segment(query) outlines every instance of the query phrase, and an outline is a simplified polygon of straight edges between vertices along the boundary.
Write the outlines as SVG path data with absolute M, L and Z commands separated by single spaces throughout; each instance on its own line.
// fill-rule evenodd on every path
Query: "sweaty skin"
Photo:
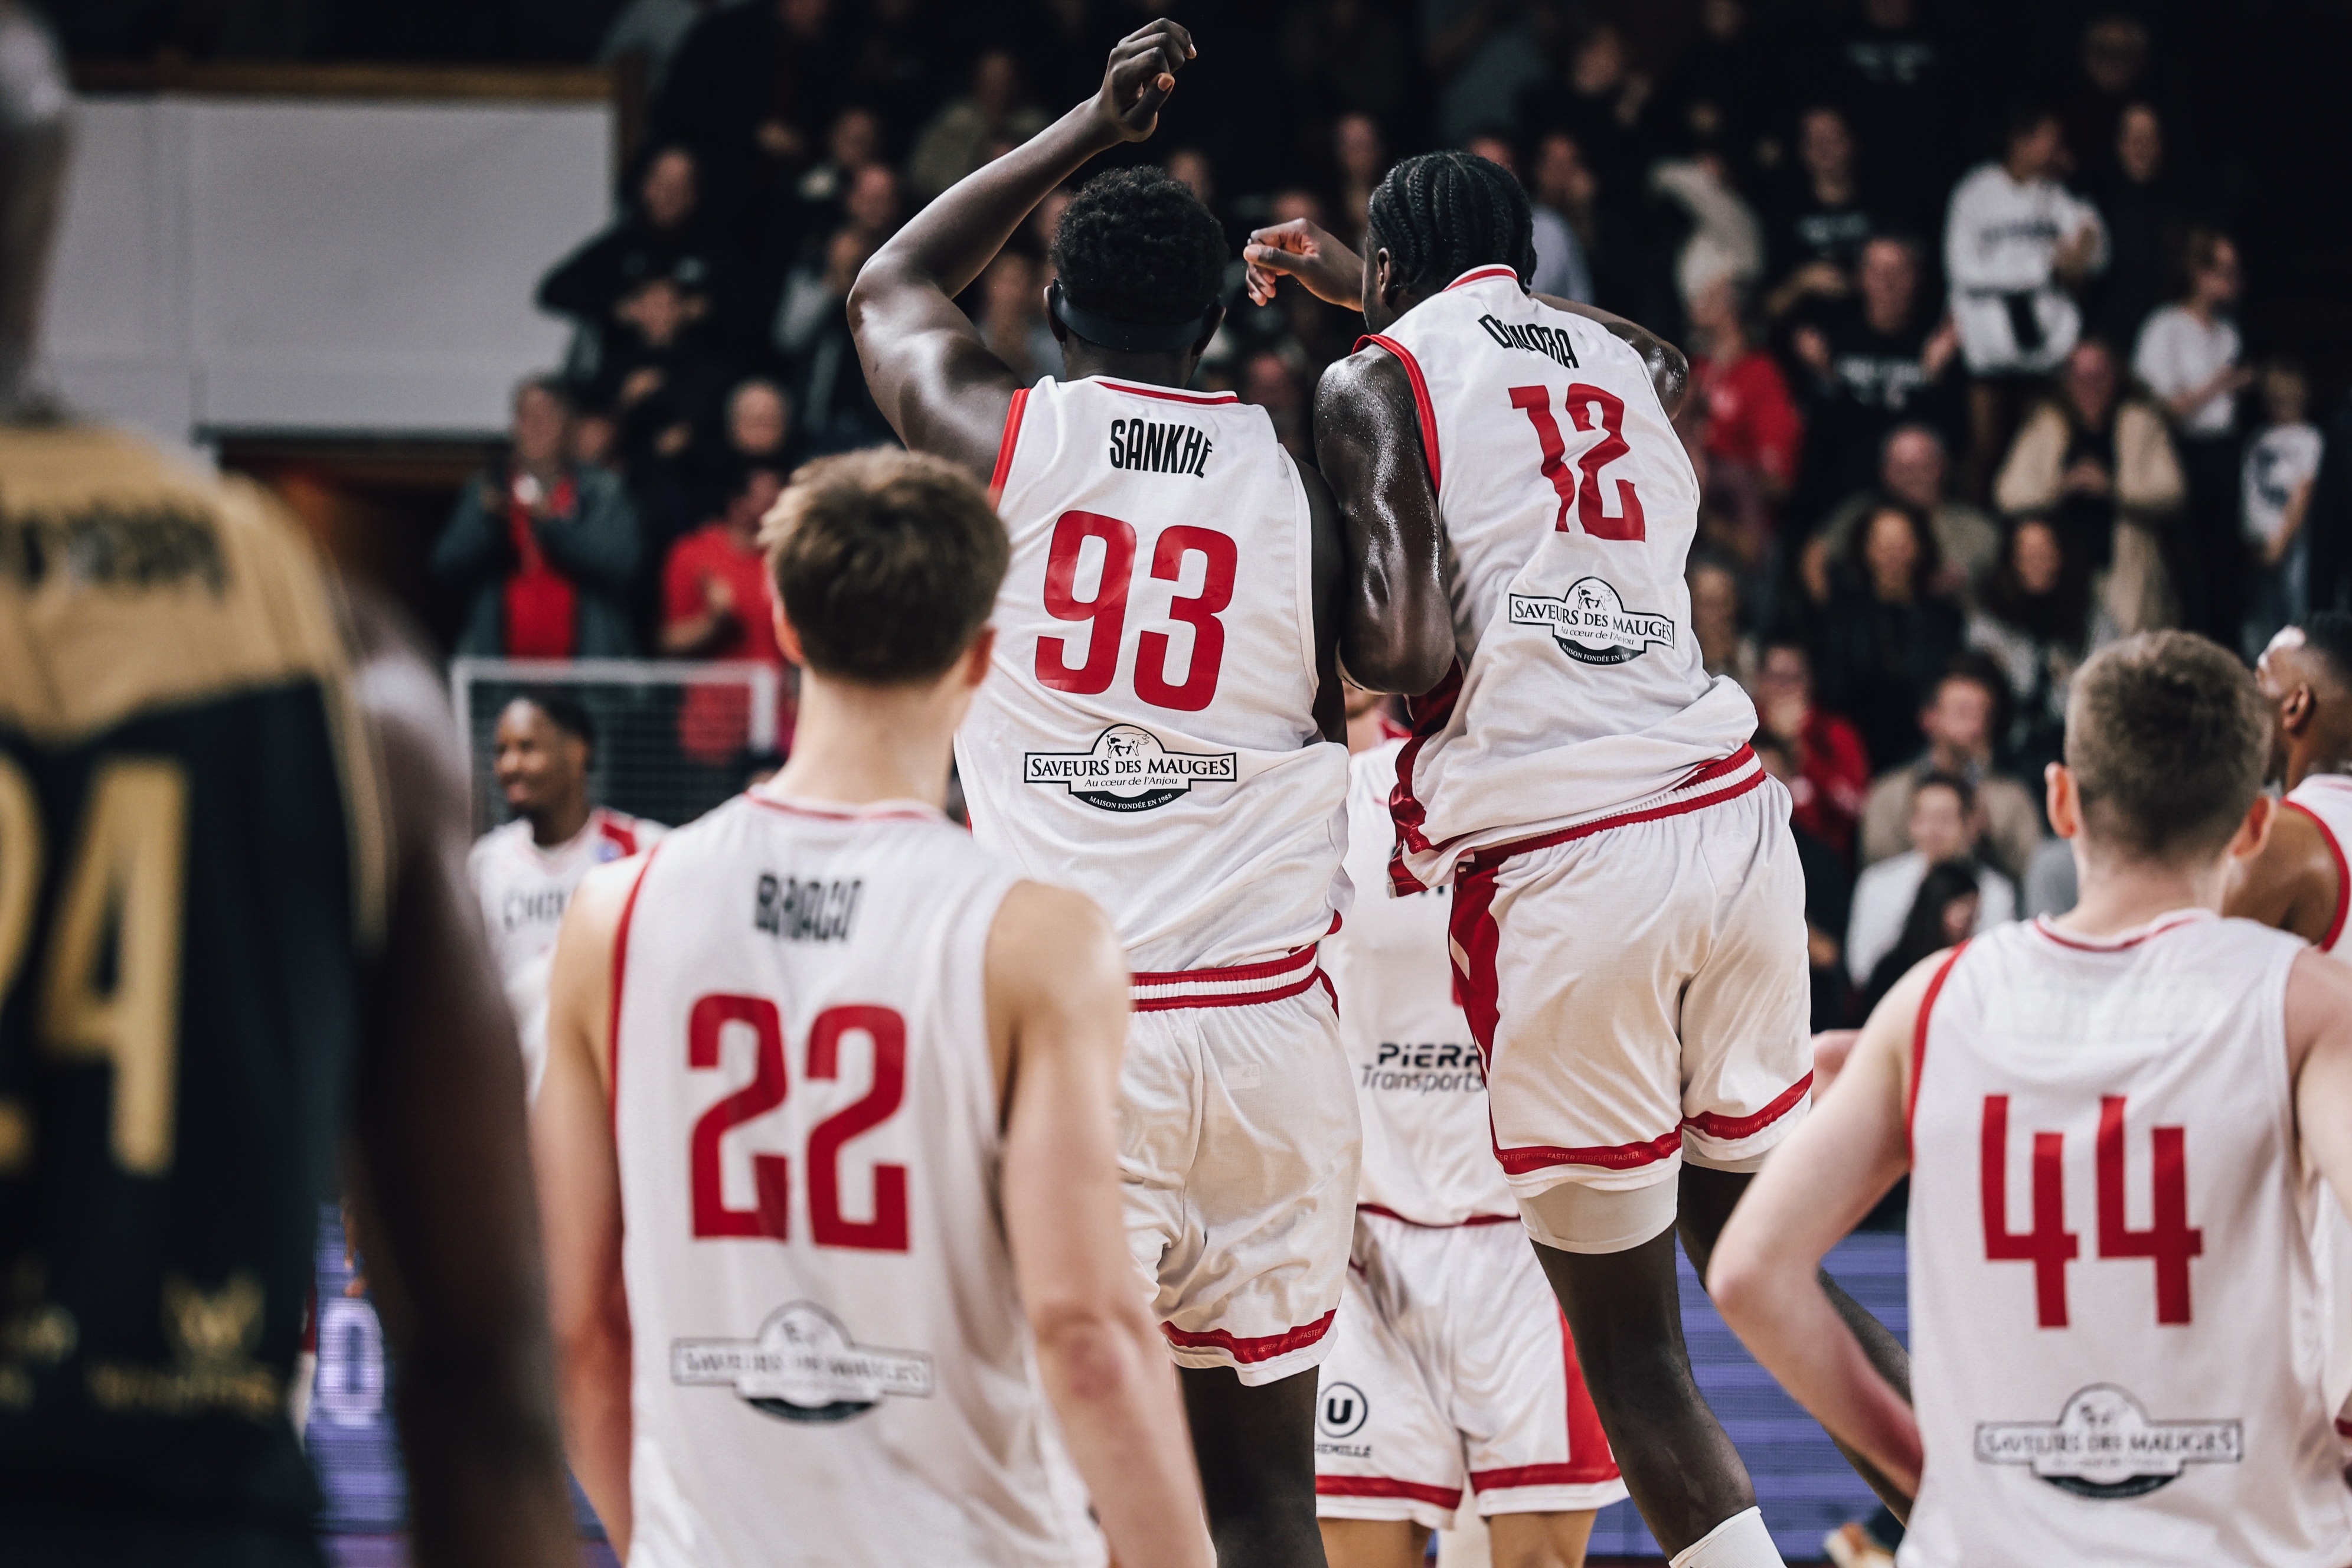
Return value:
M 2315 773 L 2352 773 L 2352 690 L 2326 656 L 2307 645 L 2300 626 L 2283 629 L 2257 662 L 2256 684 L 2274 710 L 2270 780 L 2291 791 Z M 2234 863 L 2222 912 L 2251 919 L 2319 943 L 2335 926 L 2344 899 L 2352 895 L 2326 835 L 2314 818 L 2296 809 L 2284 809 L 2274 813 L 2269 838 L 2257 855 Z

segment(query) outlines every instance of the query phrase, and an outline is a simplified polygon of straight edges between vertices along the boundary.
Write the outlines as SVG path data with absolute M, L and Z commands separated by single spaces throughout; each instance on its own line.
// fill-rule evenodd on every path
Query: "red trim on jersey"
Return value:
M 1138 385 L 1098 376 L 1092 378 L 1101 384 L 1124 393 L 1164 400 L 1197 405 L 1235 405 L 1240 401 L 1237 392 L 1228 391 L 1212 394 L 1196 394 L 1170 388 Z
M 1696 1117 L 1685 1118 L 1682 1125 L 1696 1129 L 1704 1135 L 1730 1142 L 1751 1137 L 1787 1114 L 1811 1088 L 1814 1075 L 1810 1071 L 1756 1113 L 1744 1117 L 1727 1117 L 1713 1111 L 1701 1111 Z
M 1024 386 L 1014 390 L 1000 441 L 1000 445 L 989 485 L 989 492 L 992 501 L 1000 500 L 1008 479 L 1031 388 Z
M 1438 1224 L 1412 1219 L 1383 1205 L 1360 1203 L 1357 1206 L 1359 1213 L 1374 1215 L 1418 1228 L 1441 1229 L 1460 1228 L 1518 1222 L 1518 1215 L 1475 1215 L 1452 1224 Z
M 1612 1170 L 1636 1169 L 1671 1158 L 1683 1147 L 1680 1127 L 1654 1140 L 1614 1146 L 1568 1148 L 1538 1145 L 1495 1149 L 1497 1158 L 1507 1173 L 1519 1174 L 1568 1163 Z
M 608 1024 L 608 1096 L 614 1139 L 617 1146 L 618 1087 L 621 1016 L 628 942 L 636 900 L 659 844 L 646 855 L 624 903 L 614 934 L 611 984 L 611 1007 Z
M 1303 994 L 1320 981 L 1329 989 L 1329 983 L 1318 967 L 1276 989 L 1232 993 L 1192 994 L 1189 993 L 1146 998 L 1131 997 L 1130 1009 L 1134 1013 L 1257 1005 L 1273 1003 Z
M 1396 762 L 1397 782 L 1388 799 L 1396 834 L 1390 864 L 1391 885 L 1400 897 L 1426 890 L 1403 863 L 1405 850 L 1424 851 L 1432 847 L 1423 831 L 1427 811 L 1413 793 L 1412 768 L 1427 740 L 1448 726 L 1465 676 L 1458 658 L 1453 661 L 1444 679 L 1428 693 L 1407 700 L 1412 736 L 1400 752 Z
M 621 858 L 633 855 L 637 851 L 637 837 L 633 826 L 623 826 L 610 816 L 600 814 L 597 824 L 599 833 L 619 849 Z
M 1735 799 L 1759 787 L 1767 776 L 1759 764 L 1732 784 L 1708 793 L 1644 809 L 1606 816 L 1546 834 L 1482 848 L 1465 858 L 1475 870 L 1487 869 L 1517 856 L 1587 837 L 1606 830 L 1675 816 Z M 1756 762 L 1752 749 L 1744 742 L 1736 753 L 1695 770 L 1669 789 L 1684 789 L 1707 782 Z
M 2058 931 L 2046 916 L 2035 918 L 2029 926 L 2035 933 L 2059 946 L 2079 952 L 2106 953 L 2126 951 L 2180 926 L 2210 917 L 2210 911 L 2200 910 L 2181 910 L 2175 918 L 2159 920 L 2136 934 L 2121 940 L 2105 940 L 2068 935 Z
M 2301 803 L 2289 799 L 2281 804 L 2305 815 L 2319 831 L 2331 854 L 2338 879 L 2335 912 L 2325 936 L 2316 945 L 2324 952 L 2332 952 L 2346 927 L 2347 908 L 2352 908 L 2352 867 L 2348 867 L 2346 854 L 2333 832 L 2317 814 Z
M 1167 972 L 1142 972 L 1130 974 L 1131 1010 L 1139 1012 L 1262 1005 L 1300 994 L 1320 980 L 1328 991 L 1332 988 L 1318 968 L 1319 943 L 1308 943 L 1279 957 L 1242 965 Z M 1340 929 L 1341 917 L 1335 912 L 1325 937 Z
M 1368 342 L 1381 346 L 1397 357 L 1407 373 L 1416 407 L 1433 494 L 1439 491 L 1442 469 L 1434 411 L 1423 372 L 1412 353 L 1395 340 L 1383 334 L 1372 333 L 1360 337 L 1354 347 L 1360 351 Z
M 1517 282 L 1517 274 L 1514 268 L 1507 265 L 1496 264 L 1476 268 L 1465 273 L 1446 287 L 1443 292 L 1490 279 L 1507 277 Z
M 1463 1490 L 1382 1477 L 1367 1477 L 1318 1474 L 1315 1491 L 1320 1496 L 1348 1496 L 1403 1499 L 1425 1502 L 1451 1510 L 1460 1507 Z
M 1455 1000 L 1462 1008 L 1482 1058 L 1482 1070 L 1491 1073 L 1493 1044 L 1498 1018 L 1498 987 L 1496 965 L 1499 928 L 1490 913 L 1496 889 L 1493 872 L 1473 873 L 1456 879 L 1449 917 L 1449 957 L 1454 970 Z
M 1911 1075 L 1905 1107 L 1905 1123 L 1906 1148 L 1911 1144 L 1911 1132 L 1919 1092 L 1932 1009 L 1952 968 L 1969 943 L 1968 939 L 1956 945 L 1933 974 L 1923 995 L 1914 1026 L 1911 1051 Z
M 754 805 L 783 815 L 832 822 L 893 821 L 950 822 L 941 810 L 929 807 L 878 809 L 849 807 L 830 808 L 814 805 L 786 801 L 753 791 L 747 791 L 743 797 Z
M 1222 1329 L 1198 1332 L 1181 1330 L 1163 1321 L 1160 1331 L 1171 1344 L 1182 1349 L 1220 1349 L 1229 1353 L 1236 1363 L 1250 1364 L 1268 1361 L 1317 1343 L 1328 1332 L 1336 1315 L 1336 1307 L 1312 1322 L 1271 1336 L 1240 1337 Z
M 2352 1438 L 2352 1422 L 2339 1416 L 2335 1419 L 2335 1426 L 2337 1435 L 2342 1437 Z

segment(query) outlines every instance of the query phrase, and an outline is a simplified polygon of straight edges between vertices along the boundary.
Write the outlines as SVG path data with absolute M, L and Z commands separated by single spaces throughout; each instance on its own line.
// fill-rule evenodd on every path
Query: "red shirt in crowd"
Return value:
M 1793 482 L 1802 437 L 1802 421 L 1779 368 L 1767 353 L 1754 350 L 1725 367 L 1701 357 L 1691 360 L 1691 379 L 1706 402 L 1708 421 L 1706 448 L 1714 457 L 1746 465 L 1783 490 Z
M 1791 784 L 1792 823 L 1817 837 L 1843 857 L 1851 858 L 1856 826 L 1864 808 L 1872 777 L 1867 753 L 1853 723 L 1837 715 L 1814 707 L 1809 710 L 1799 734 L 1800 769 Z
M 733 613 L 726 628 L 698 657 L 707 659 L 759 660 L 773 666 L 779 676 L 777 748 L 789 749 L 793 712 L 786 660 L 774 637 L 770 591 L 763 556 L 755 544 L 744 544 L 722 523 L 711 523 L 683 536 L 672 546 L 664 569 L 664 616 L 670 625 L 690 620 L 703 614 L 707 605 L 705 581 L 714 577 L 726 584 L 733 600 Z M 719 766 L 737 759 L 749 744 L 749 718 L 742 689 L 730 685 L 688 686 L 680 705 L 679 732 L 682 750 L 696 761 Z

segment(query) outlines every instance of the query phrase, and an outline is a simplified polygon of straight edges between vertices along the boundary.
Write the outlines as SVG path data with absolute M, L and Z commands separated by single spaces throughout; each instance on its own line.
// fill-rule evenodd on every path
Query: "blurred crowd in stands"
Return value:
M 1761 752 L 1792 789 L 1810 889 L 1819 1025 L 1848 1021 L 1916 957 L 1975 927 L 2071 903 L 2072 863 L 2042 821 L 2041 767 L 2058 754 L 2070 675 L 2101 641 L 2147 627 L 2189 626 L 2253 656 L 2278 626 L 2343 593 L 2352 519 L 2352 418 L 2324 437 L 2297 343 L 2242 337 L 2236 169 L 2196 132 L 2195 32 L 2101 8 L 2022 31 L 1909 0 L 1780 5 L 1703 0 L 1679 48 L 1647 58 L 1616 9 L 1579 0 L 1217 0 L 1164 7 L 1196 26 L 1202 48 L 1154 140 L 1122 155 L 1164 162 L 1243 239 L 1253 226 L 1304 216 L 1356 242 L 1370 191 L 1394 156 L 1433 146 L 1465 146 L 1515 170 L 1536 202 L 1537 287 L 1632 316 L 1689 351 L 1695 386 L 1679 423 L 1704 492 L 1690 585 L 1706 662 L 1755 695 Z M 638 54 L 652 89 L 645 134 L 604 233 L 553 237 L 537 302 L 575 327 L 569 361 L 518 390 L 510 456 L 460 500 L 435 567 L 468 602 L 461 651 L 540 657 L 658 654 L 776 661 L 754 551 L 758 521 L 793 466 L 814 456 L 893 439 L 866 390 L 842 307 L 858 267 L 911 211 L 1094 90 L 1108 44 L 1162 8 L 1127 1 L 636 0 L 611 8 L 602 58 Z M 1286 445 L 1311 460 L 1311 392 L 1360 323 L 1290 289 L 1263 309 L 1241 296 L 1237 258 L 1231 311 L 1200 377 L 1267 408 Z M 1027 378 L 1060 371 L 1042 301 L 1057 202 L 1048 202 L 962 300 L 994 351 Z

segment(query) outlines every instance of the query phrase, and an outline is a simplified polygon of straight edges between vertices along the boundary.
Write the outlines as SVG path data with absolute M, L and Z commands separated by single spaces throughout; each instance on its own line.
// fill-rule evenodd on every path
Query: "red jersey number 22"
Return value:
M 1565 395 L 1565 410 L 1579 431 L 1601 430 L 1602 437 L 1580 454 L 1573 469 L 1567 463 L 1564 439 L 1551 409 L 1549 387 L 1539 385 L 1509 388 L 1511 405 L 1524 411 L 1534 428 L 1541 455 L 1540 471 L 1560 499 L 1555 531 L 1570 531 L 1567 514 L 1573 504 L 1584 533 L 1598 539 L 1639 542 L 1645 538 L 1644 514 L 1633 483 L 1622 479 L 1613 480 L 1618 516 L 1605 512 L 1601 470 L 1632 450 L 1622 434 L 1624 405 L 1619 397 L 1593 384 L 1571 384 Z M 1600 410 L 1597 427 L 1593 411 Z

